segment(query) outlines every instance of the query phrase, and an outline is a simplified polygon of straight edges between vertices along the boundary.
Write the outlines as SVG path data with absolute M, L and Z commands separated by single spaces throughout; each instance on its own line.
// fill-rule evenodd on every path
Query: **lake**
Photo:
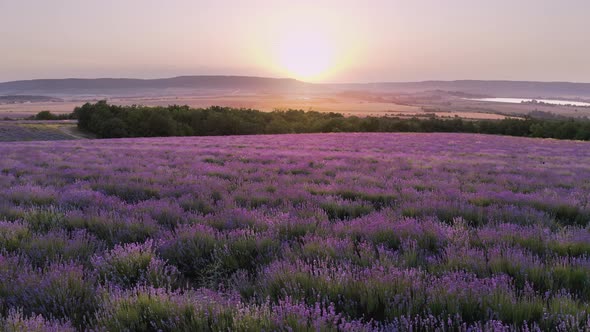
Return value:
M 508 103 L 530 103 L 534 100 L 540 103 L 550 104 L 555 105 L 569 105 L 583 107 L 590 107 L 590 103 L 585 102 L 565 100 L 543 99 L 519 98 L 474 98 L 468 100 L 481 101 L 493 102 Z

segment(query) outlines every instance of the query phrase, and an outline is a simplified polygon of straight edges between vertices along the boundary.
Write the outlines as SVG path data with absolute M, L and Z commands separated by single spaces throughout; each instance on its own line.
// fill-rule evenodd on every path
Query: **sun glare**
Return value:
M 277 54 L 277 63 L 280 69 L 287 75 L 294 78 L 305 80 L 317 80 L 322 78 L 335 68 L 336 64 L 336 56 L 334 48 L 329 38 L 317 31 L 301 30 L 297 30 L 284 35 L 278 43 Z

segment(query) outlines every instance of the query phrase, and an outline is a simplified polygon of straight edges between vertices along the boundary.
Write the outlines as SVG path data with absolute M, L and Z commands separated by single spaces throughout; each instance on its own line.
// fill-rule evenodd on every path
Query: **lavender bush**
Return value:
M 584 331 L 590 329 L 590 147 L 582 142 L 455 134 L 326 134 L 308 135 L 134 139 L 87 141 L 2 143 L 0 151 L 0 330 L 45 331 L 80 330 L 178 331 L 212 330 L 403 331 L 427 330 L 488 331 L 533 330 Z

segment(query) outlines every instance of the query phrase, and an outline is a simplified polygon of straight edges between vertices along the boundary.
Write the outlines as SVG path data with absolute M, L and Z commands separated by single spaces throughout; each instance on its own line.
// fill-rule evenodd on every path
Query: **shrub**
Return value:
M 124 292 L 114 290 L 107 294 L 102 305 L 103 309 L 97 316 L 96 325 L 109 331 L 221 331 L 233 330 L 233 315 L 236 310 L 216 294 L 209 292 L 202 293 L 189 291 L 182 293 L 149 287 L 140 287 Z
M 19 222 L 0 221 L 0 248 L 9 251 L 14 251 L 19 249 L 20 245 L 30 237 L 30 233 L 29 229 L 25 223 Z
M 99 210 L 101 211 L 84 213 L 77 211 L 70 212 L 65 216 L 64 225 L 68 230 L 84 229 L 98 238 L 105 241 L 109 245 L 139 242 L 143 242 L 149 237 L 153 237 L 159 230 L 155 221 L 148 217 L 142 216 L 136 216 L 128 217 L 116 213 Z
M 217 245 L 216 232 L 212 229 L 206 226 L 200 225 L 193 225 L 189 226 L 181 226 L 158 245 L 158 253 L 171 264 L 175 266 L 188 278 L 202 283 L 206 274 L 206 268 L 213 260 L 213 254 Z
M 94 280 L 85 273 L 81 265 L 66 263 L 53 263 L 42 269 L 32 269 L 26 260 L 15 257 L 0 257 L 0 294 L 3 300 L 0 304 L 3 310 L 21 308 L 24 315 L 40 314 L 44 317 L 53 317 L 57 319 L 64 319 L 72 322 L 77 327 L 84 326 L 92 316 L 97 306 L 96 290 L 94 286 Z
M 138 284 L 144 284 L 156 287 L 169 287 L 175 285 L 178 277 L 178 273 L 175 267 L 169 266 L 156 255 L 152 241 L 149 240 L 142 244 L 135 243 L 123 245 L 116 245 L 115 248 L 105 253 L 96 255 L 90 260 L 100 279 L 126 287 L 132 286 Z
M 26 210 L 23 219 L 28 225 L 28 226 L 32 231 L 37 232 L 45 233 L 51 230 L 57 230 L 61 229 L 64 225 L 64 213 L 58 209 L 54 207 L 50 207 L 46 209 L 37 208 Z
M 31 239 L 21 246 L 20 250 L 26 255 L 34 266 L 42 266 L 47 263 L 60 260 L 69 261 L 74 260 L 83 263 L 88 263 L 89 257 L 97 251 L 102 249 L 102 245 L 96 238 L 82 230 L 71 233 L 61 230 L 59 231 L 51 231 L 46 234 L 35 235 Z
M 320 206 L 325 212 L 330 220 L 339 220 L 352 219 L 360 217 L 366 215 L 370 213 L 374 210 L 372 206 L 361 204 L 353 203 L 349 203 L 341 202 L 343 203 L 333 202 L 327 202 L 320 205 Z
M 21 310 L 11 309 L 6 318 L 0 318 L 0 330 L 4 331 L 19 332 L 75 332 L 76 330 L 71 324 L 52 319 L 47 319 L 41 315 L 37 315 L 25 316 Z

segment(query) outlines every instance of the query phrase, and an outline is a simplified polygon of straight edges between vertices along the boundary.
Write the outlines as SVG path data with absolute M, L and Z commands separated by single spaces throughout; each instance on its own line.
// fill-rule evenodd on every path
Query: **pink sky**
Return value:
M 590 0 L 553 1 L 547 0 L 491 1 L 449 0 L 385 1 L 291 1 L 269 0 L 260 1 L 118 0 L 20 0 L 0 2 L 0 81 L 39 78 L 88 77 L 165 77 L 179 75 L 224 74 L 290 77 L 327 82 L 349 82 L 475 79 L 495 79 L 590 82 Z

